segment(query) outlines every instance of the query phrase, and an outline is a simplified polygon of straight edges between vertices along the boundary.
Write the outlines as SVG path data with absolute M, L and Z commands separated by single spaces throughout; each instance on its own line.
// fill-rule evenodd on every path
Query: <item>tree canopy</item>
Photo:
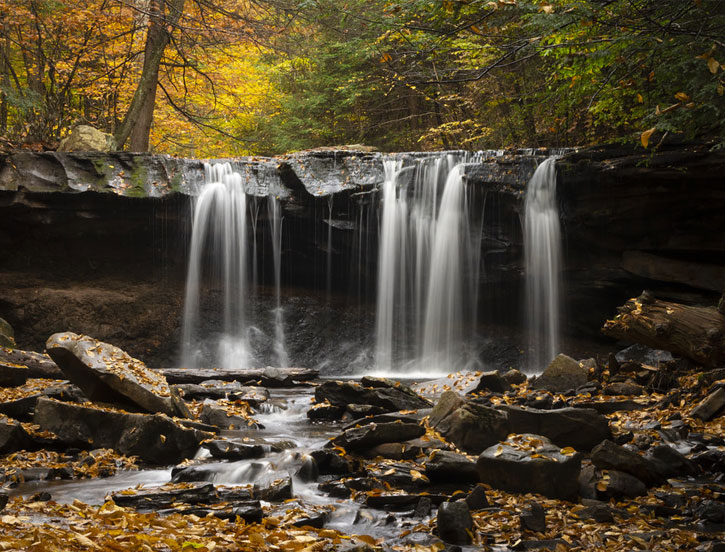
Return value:
M 276 153 L 319 146 L 364 143 L 384 149 L 496 148 L 531 146 L 566 146 L 620 140 L 652 147 L 669 138 L 723 143 L 725 126 L 725 0 L 250 0 L 0 0 L 2 23 L 0 39 L 0 131 L 7 146 L 52 147 L 77 124 L 86 123 L 113 134 L 126 149 L 203 156 Z

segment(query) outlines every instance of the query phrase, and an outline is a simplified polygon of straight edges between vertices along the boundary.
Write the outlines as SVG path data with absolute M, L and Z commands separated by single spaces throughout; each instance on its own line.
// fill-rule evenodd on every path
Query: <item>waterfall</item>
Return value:
M 212 165 L 205 164 L 205 184 L 195 202 L 182 331 L 182 365 L 197 368 L 208 353 L 199 335 L 201 323 L 201 297 L 220 291 L 221 326 L 215 357 L 221 366 L 228 369 L 247 365 L 250 359 L 245 334 L 245 301 L 247 270 L 247 212 L 246 199 L 241 176 L 233 170 L 229 162 Z M 208 290 L 202 290 L 202 281 L 205 275 L 211 284 Z M 209 251 L 212 255 L 212 261 L 205 264 L 205 257 Z
M 384 160 L 385 177 L 382 189 L 382 212 L 379 243 L 376 336 L 376 366 L 379 373 L 446 373 L 467 364 L 464 328 L 475 320 L 476 302 L 468 291 L 477 287 L 480 237 L 472 239 L 464 177 L 461 163 L 470 160 L 463 155 L 448 154 L 419 158 L 404 168 L 401 159 L 392 158 Z
M 280 203 L 276 196 L 270 194 L 268 197 L 268 206 L 270 214 L 270 219 L 273 253 L 273 261 L 275 292 L 274 325 L 275 337 L 274 349 L 277 360 L 278 366 L 285 367 L 289 366 L 289 361 L 285 346 L 284 322 L 283 311 L 281 304 L 281 257 L 282 235 L 282 219 Z
M 528 368 L 533 373 L 541 372 L 559 351 L 559 333 L 560 329 L 559 312 L 561 254 L 561 236 L 559 218 L 556 200 L 556 178 L 555 157 L 550 157 L 540 164 L 527 185 L 525 201 L 525 234 L 524 238 L 526 283 L 526 325 L 529 343 Z

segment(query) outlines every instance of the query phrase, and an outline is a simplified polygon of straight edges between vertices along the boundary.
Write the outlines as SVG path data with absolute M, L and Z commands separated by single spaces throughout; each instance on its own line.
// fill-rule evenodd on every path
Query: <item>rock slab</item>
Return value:
M 88 337 L 70 332 L 53 334 L 46 343 L 48 353 L 70 381 L 79 386 L 91 401 L 116 405 L 129 409 L 189 418 L 190 414 L 183 401 L 175 390 L 169 386 L 164 376 L 145 367 L 144 363 L 134 358 L 115 346 Z
M 36 404 L 34 422 L 43 429 L 55 433 L 59 439 L 71 446 L 77 446 L 85 448 L 112 448 L 121 454 L 140 457 L 143 461 L 159 465 L 175 464 L 195 455 L 201 441 L 213 437 L 213 434 L 183 427 L 165 415 L 161 414 L 144 414 L 130 413 L 109 409 L 101 409 L 42 398 Z
M 583 366 L 577 361 L 567 355 L 559 354 L 536 380 L 532 386 L 537 389 L 544 389 L 553 392 L 565 392 L 570 390 L 574 390 L 588 382 L 588 369 Z

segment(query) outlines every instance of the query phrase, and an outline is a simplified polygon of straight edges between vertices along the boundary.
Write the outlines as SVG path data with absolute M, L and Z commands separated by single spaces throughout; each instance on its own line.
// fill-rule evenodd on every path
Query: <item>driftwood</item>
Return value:
M 620 313 L 612 320 L 607 321 L 602 330 L 604 334 L 614 338 L 640 343 L 655 348 L 667 350 L 693 360 L 699 364 L 710 367 L 721 365 L 725 360 L 725 316 L 717 307 L 698 307 L 656 300 L 650 293 L 644 292 L 640 297 L 631 299 L 623 306 L 618 309 Z

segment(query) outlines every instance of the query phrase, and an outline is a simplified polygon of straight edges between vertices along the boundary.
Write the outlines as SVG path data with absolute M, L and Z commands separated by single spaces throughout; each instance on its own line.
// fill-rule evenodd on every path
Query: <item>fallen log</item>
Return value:
M 605 335 L 615 338 L 643 344 L 655 348 L 667 350 L 688 358 L 704 366 L 712 367 L 720 365 L 725 362 L 725 315 L 715 307 L 700 307 L 656 300 L 648 291 L 638 297 L 631 299 L 619 309 L 619 314 L 613 319 L 606 322 L 602 330 Z

